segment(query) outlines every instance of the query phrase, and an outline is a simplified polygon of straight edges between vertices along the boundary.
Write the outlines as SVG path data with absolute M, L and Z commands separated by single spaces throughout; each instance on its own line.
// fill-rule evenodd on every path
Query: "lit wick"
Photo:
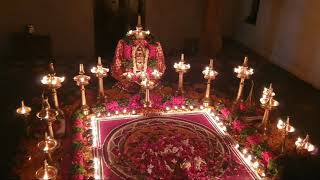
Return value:
M 182 52 L 181 57 L 181 58 L 179 62 L 178 63 L 174 63 L 174 67 L 176 70 L 176 71 L 179 75 L 178 89 L 176 93 L 178 95 L 182 95 L 184 94 L 183 83 L 183 79 L 184 73 L 186 73 L 190 68 L 190 64 L 185 64 L 184 58 L 184 54 Z
M 105 98 L 103 83 L 103 78 L 107 76 L 109 71 L 109 69 L 102 66 L 101 57 L 98 57 L 98 61 L 97 66 L 92 68 L 91 71 L 91 72 L 95 74 L 98 79 L 99 83 L 99 94 L 98 99 L 102 101 L 103 102 Z

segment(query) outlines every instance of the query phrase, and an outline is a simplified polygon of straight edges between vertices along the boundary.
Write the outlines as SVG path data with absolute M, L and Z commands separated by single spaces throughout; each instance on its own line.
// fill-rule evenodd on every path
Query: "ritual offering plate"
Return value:
M 206 127 L 197 123 L 177 118 L 161 117 L 153 117 L 127 123 L 120 126 L 112 131 L 108 136 L 103 146 L 104 158 L 111 170 L 119 176 L 125 179 L 181 179 L 191 179 L 220 177 L 228 167 L 227 163 L 230 159 L 230 154 L 229 150 L 221 138 L 217 134 Z

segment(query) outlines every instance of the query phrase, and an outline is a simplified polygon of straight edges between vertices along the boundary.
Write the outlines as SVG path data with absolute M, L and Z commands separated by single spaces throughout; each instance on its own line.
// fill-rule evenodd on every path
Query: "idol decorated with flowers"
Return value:
M 130 30 L 123 39 L 119 40 L 116 48 L 112 66 L 112 75 L 115 79 L 119 81 L 116 86 L 123 90 L 130 92 L 136 92 L 139 88 L 138 84 L 145 78 L 151 79 L 156 83 L 158 83 L 159 79 L 166 69 L 163 52 L 161 45 L 149 31 L 144 31 L 141 25 L 140 15 L 137 23 L 136 30 Z

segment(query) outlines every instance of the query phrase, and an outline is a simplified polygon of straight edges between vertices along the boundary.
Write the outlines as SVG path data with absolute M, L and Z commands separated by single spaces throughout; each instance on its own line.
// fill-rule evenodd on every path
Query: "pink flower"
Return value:
M 74 121 L 74 126 L 77 127 L 81 127 L 79 128 L 83 127 L 83 123 L 82 119 L 77 119 L 75 120 Z
M 247 142 L 251 145 L 255 145 L 260 144 L 262 140 L 260 136 L 258 135 L 251 135 L 246 138 Z
M 262 158 L 267 165 L 268 165 L 270 161 L 272 158 L 272 153 L 268 151 L 265 151 L 261 153 Z
M 134 110 L 138 109 L 142 107 L 140 103 L 136 102 L 129 102 L 128 107 L 128 109 L 133 110 Z
M 139 102 L 141 100 L 141 96 L 139 94 L 135 94 L 137 95 L 134 95 L 129 98 L 129 102 Z
M 83 165 L 84 164 L 83 160 L 84 162 L 84 156 L 83 152 L 79 151 L 76 151 L 73 157 L 73 162 L 80 165 Z
M 131 110 L 142 108 L 140 107 L 142 106 L 140 102 L 141 98 L 142 97 L 138 94 L 137 94 L 135 95 L 134 95 L 129 98 L 128 109 L 132 109 Z
M 171 99 L 171 104 L 174 106 L 180 106 L 185 104 L 185 99 L 181 96 L 173 96 Z
M 157 47 L 152 45 L 149 45 L 149 58 L 151 59 L 156 58 L 157 51 Z
M 82 133 L 78 132 L 79 133 L 75 133 L 73 136 L 73 140 L 76 141 L 81 141 L 79 142 L 83 141 L 83 137 Z
M 124 50 L 123 51 L 123 55 L 124 59 L 131 59 L 132 53 L 132 46 L 130 45 L 124 44 L 124 48 L 123 46 Z
M 241 121 L 237 119 L 238 120 L 234 120 L 232 123 L 232 127 L 235 131 L 240 132 L 245 128 L 246 128 L 246 125 L 241 122 Z
M 83 180 L 84 179 L 84 175 L 80 174 L 75 174 L 77 175 L 72 175 L 72 178 L 70 179 L 75 180 Z
M 222 108 L 224 109 L 220 109 L 222 110 L 220 111 L 224 118 L 227 118 L 225 119 L 229 118 L 230 114 L 231 116 L 231 112 L 226 108 Z
M 119 110 L 120 106 L 119 108 L 119 105 L 117 101 L 112 101 L 110 102 L 105 104 L 106 110 L 109 111 L 114 111 Z
M 154 70 L 155 69 L 151 68 L 148 67 L 146 71 L 148 76 L 148 77 L 152 77 L 152 73 Z
M 151 95 L 150 97 L 152 104 L 153 107 L 157 108 L 161 107 L 162 103 L 162 97 L 159 95 L 153 94 L 155 95 Z
M 164 108 L 173 106 L 172 105 L 170 101 L 165 101 L 167 102 L 163 103 L 162 107 L 163 105 L 163 109 Z
M 245 104 L 246 103 L 240 102 L 239 107 L 240 110 L 243 111 L 247 108 Z

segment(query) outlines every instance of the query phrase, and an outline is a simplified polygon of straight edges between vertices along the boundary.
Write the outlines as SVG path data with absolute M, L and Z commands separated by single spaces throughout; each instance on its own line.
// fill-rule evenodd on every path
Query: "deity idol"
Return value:
M 112 71 L 112 75 L 115 79 L 119 81 L 116 86 L 123 90 L 130 92 L 137 92 L 139 89 L 138 83 L 145 78 L 151 79 L 157 84 L 159 78 L 155 79 L 151 74 L 155 71 L 157 71 L 161 74 L 163 74 L 165 70 L 166 66 L 165 65 L 163 51 L 160 42 L 156 41 L 153 35 L 148 31 L 144 31 L 141 25 L 140 15 L 137 23 L 136 30 L 130 30 L 125 37 L 118 42 L 115 52 L 113 63 L 111 67 Z

